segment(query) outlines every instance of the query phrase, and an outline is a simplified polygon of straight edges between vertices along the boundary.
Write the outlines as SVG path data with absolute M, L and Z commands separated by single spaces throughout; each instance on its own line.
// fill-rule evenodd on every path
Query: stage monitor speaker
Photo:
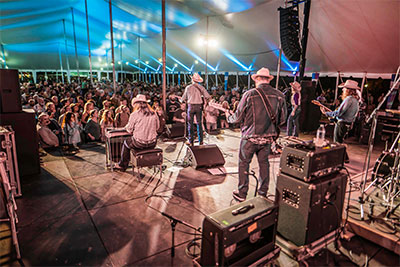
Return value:
M 6 113 L 0 114 L 0 125 L 10 125 L 15 132 L 17 155 L 19 171 L 20 177 L 28 175 L 36 174 L 40 173 L 40 165 L 38 147 L 38 138 L 36 128 L 35 112 L 31 109 L 28 109 L 21 112 L 15 113 Z
M 269 200 L 259 196 L 206 216 L 203 222 L 202 241 L 200 261 L 202 266 L 226 266 L 230 265 L 239 266 L 247 266 L 255 262 L 274 249 L 276 233 L 276 224 L 278 213 L 278 206 Z
M 21 112 L 22 110 L 20 90 L 18 70 L 12 69 L 0 69 L 0 113 L 6 113 Z
M 277 187 L 279 198 L 278 232 L 285 238 L 298 246 L 309 244 L 315 241 L 338 228 L 342 219 L 342 212 L 345 194 L 347 178 L 346 174 L 339 172 L 317 180 L 312 183 L 308 183 L 288 175 L 280 174 L 277 180 Z
M 289 60 L 294 61 L 300 61 L 301 53 L 301 49 L 299 41 L 299 32 L 300 32 L 299 28 L 300 26 L 298 12 L 298 8 L 293 6 L 286 8 L 279 8 L 280 16 L 280 36 L 282 49 L 285 55 Z
M 170 124 L 166 125 L 166 134 L 167 138 L 173 139 L 174 138 L 180 138 L 185 136 L 185 125 L 182 123 L 172 123 L 174 124 Z
M 204 167 L 211 167 L 222 166 L 225 164 L 225 160 L 222 153 L 218 147 L 218 146 L 213 144 L 211 145 L 210 145 L 189 146 L 188 149 L 187 153 L 189 153 L 189 159 L 191 162 L 193 167 L 196 169 Z
M 315 91 L 316 85 L 314 81 L 308 80 L 302 80 L 300 83 L 302 88 L 301 93 L 301 111 L 299 120 L 300 128 L 300 132 L 310 132 L 314 131 L 318 129 L 321 115 L 320 108 L 316 105 L 311 103 L 311 100 L 316 100 L 316 89 Z

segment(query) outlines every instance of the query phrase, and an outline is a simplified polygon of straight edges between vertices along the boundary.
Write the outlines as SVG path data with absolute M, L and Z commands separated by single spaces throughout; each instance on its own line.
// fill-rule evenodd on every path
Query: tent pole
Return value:
M 236 88 L 240 87 L 239 86 L 239 72 L 236 72 Z
M 279 53 L 278 64 L 277 71 L 276 86 L 277 91 L 279 87 L 280 72 L 281 68 L 281 63 L 282 49 L 280 45 L 279 49 Z
M 340 71 L 338 71 L 336 82 L 335 95 L 335 100 L 337 99 L 338 95 L 338 87 L 340 80 L 339 82 L 340 78 Z
M 303 13 L 304 15 L 303 27 L 301 44 L 302 50 L 300 62 L 300 74 L 299 79 L 302 80 L 304 76 L 306 61 L 306 55 L 308 36 L 308 31 L 309 31 L 308 27 L 310 14 L 311 6 L 311 0 L 306 0 Z
M 3 61 L 3 67 L 5 70 L 6 66 L 6 60 L 5 55 L 4 46 L 5 45 L 1 44 L 2 55 Z
M 64 83 L 63 67 L 62 60 L 61 51 L 60 46 L 58 46 L 59 58 L 61 72 L 62 80 L 63 85 Z
M 115 68 L 114 51 L 114 47 L 113 30 L 112 12 L 112 5 L 111 0 L 109 0 L 109 4 L 110 22 L 110 27 L 111 39 L 112 63 L 111 62 L 113 69 L 113 85 L 114 93 L 116 93 L 116 77 Z
M 250 81 L 251 83 L 250 78 L 250 71 L 248 74 L 248 90 L 250 90 Z
M 89 27 L 88 15 L 87 0 L 85 0 L 85 6 L 86 20 L 87 32 L 88 46 L 89 58 L 90 76 L 90 80 L 91 86 L 93 85 L 93 81 L 92 66 L 91 53 L 90 44 Z
M 163 75 L 162 82 L 162 86 L 163 104 L 164 114 L 166 114 L 166 23 L 165 4 L 166 6 L 165 0 L 162 0 L 162 65 L 162 71 Z
M 123 69 L 122 54 L 122 42 L 121 40 L 120 47 L 120 62 L 121 78 L 121 85 L 123 82 Z
M 63 18 L 62 22 L 63 21 L 64 39 L 65 43 L 66 56 L 67 72 L 67 80 L 69 84 L 70 82 L 70 69 L 68 53 L 68 48 L 66 34 L 65 21 Z
M 361 94 L 362 96 L 364 85 L 365 85 L 367 72 L 365 72 L 363 76 L 363 78 L 361 86 Z
M 74 11 L 72 7 L 71 8 L 72 19 L 73 27 L 74 42 L 75 50 L 75 54 L 76 64 L 78 79 L 78 84 L 80 84 L 80 77 L 79 66 L 79 62 L 77 50 L 76 37 L 75 26 L 74 15 Z
M 206 88 L 208 91 L 208 73 L 207 69 L 208 59 L 208 49 L 209 39 L 208 32 L 209 22 L 209 18 L 207 15 L 206 26 L 206 43 L 205 47 L 206 51 L 205 51 L 206 53 L 205 58 L 206 56 L 205 60 L 206 64 L 205 65 L 205 76 Z

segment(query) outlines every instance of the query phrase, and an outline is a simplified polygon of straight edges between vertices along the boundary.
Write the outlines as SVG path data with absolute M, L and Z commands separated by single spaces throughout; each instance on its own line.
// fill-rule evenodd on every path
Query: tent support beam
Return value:
M 79 62 L 77 50 L 76 35 L 75 27 L 74 14 L 74 10 L 75 9 L 71 8 L 72 21 L 73 25 L 74 44 L 75 48 L 75 56 L 76 64 L 78 79 L 78 84 L 80 84 L 80 77 L 79 66 Z
M 114 47 L 113 30 L 112 12 L 112 5 L 111 0 L 109 0 L 109 6 L 110 20 L 110 24 L 111 42 L 111 46 L 112 60 L 112 64 L 111 62 L 113 69 L 113 85 L 114 93 L 116 93 L 116 77 L 115 68 L 114 51 Z
M 278 64 L 277 71 L 276 84 L 276 88 L 278 91 L 279 86 L 280 72 L 281 68 L 281 64 L 282 50 L 281 45 L 279 48 L 279 53 Z
M 66 34 L 65 21 L 64 19 L 62 20 L 63 24 L 64 37 L 65 47 L 66 56 L 67 72 L 67 80 L 69 84 L 70 82 L 70 67 L 68 53 L 68 48 Z M 36 83 L 36 79 L 35 77 L 35 81 Z
M 6 60 L 5 55 L 4 46 L 1 42 L 0 46 L 1 45 L 2 54 L 3 62 L 3 67 L 5 70 L 6 66 Z
M 338 86 L 340 82 L 340 71 L 338 71 L 336 82 L 335 95 L 335 100 L 337 99 L 338 95 Z
M 363 76 L 361 87 L 361 94 L 362 96 L 364 86 L 366 81 L 367 72 L 365 72 Z
M 85 10 L 86 18 L 87 34 L 88 44 L 89 60 L 90 74 L 90 78 L 91 86 L 93 86 L 93 82 L 92 65 L 91 53 L 90 42 L 89 25 L 88 15 L 87 0 L 85 0 Z
M 62 83 L 64 84 L 64 76 L 63 67 L 62 60 L 61 51 L 60 47 L 58 47 L 59 57 L 60 67 L 62 79 Z
M 165 10 L 166 8 L 165 3 L 166 5 L 165 0 L 162 0 L 162 65 L 162 71 L 163 75 L 162 80 L 162 88 L 163 104 L 164 114 L 166 114 L 166 17 Z
M 302 36 L 301 44 L 302 50 L 300 64 L 300 73 L 299 77 L 301 81 L 302 80 L 304 76 L 306 61 L 306 54 L 308 38 L 308 34 L 309 30 L 308 27 L 310 14 L 311 6 L 311 0 L 306 0 L 303 15 L 304 13 L 304 18 Z

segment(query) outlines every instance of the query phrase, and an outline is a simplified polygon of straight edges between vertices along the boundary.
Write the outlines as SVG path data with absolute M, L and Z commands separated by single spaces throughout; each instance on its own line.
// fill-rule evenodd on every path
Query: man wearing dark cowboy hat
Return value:
M 258 155 L 257 156 L 259 167 L 259 175 L 260 185 L 257 190 L 259 195 L 267 196 L 269 184 L 269 163 L 268 158 L 273 140 L 277 137 L 278 133 L 277 127 L 284 124 L 286 119 L 287 113 L 285 97 L 282 93 L 271 86 L 269 84 L 273 77 L 267 68 L 262 68 L 257 73 L 252 75 L 252 79 L 256 82 L 256 87 L 246 92 L 242 97 L 234 114 L 226 114 L 229 123 L 240 123 L 241 127 L 241 139 L 239 155 L 239 177 L 238 190 L 233 191 L 233 198 L 240 202 L 245 201 L 249 186 L 249 177 L 248 179 L 249 166 L 254 154 Z M 273 123 L 271 117 L 275 117 L 276 121 Z
M 355 119 L 359 110 L 359 101 L 360 97 L 357 91 L 361 90 L 358 86 L 357 82 L 352 80 L 348 80 L 338 87 L 343 88 L 342 97 L 343 101 L 341 104 L 336 110 L 329 112 L 324 108 L 322 106 L 320 109 L 322 113 L 337 120 L 334 130 L 334 142 L 343 143 L 344 138 Z M 346 162 L 349 162 L 348 157 L 346 152 Z
M 199 83 L 203 82 L 203 80 L 198 73 L 194 73 L 192 77 L 192 84 L 188 85 L 185 89 L 184 93 L 182 97 L 182 101 L 186 102 L 188 107 L 187 108 L 188 133 L 188 144 L 193 147 L 194 141 L 194 117 L 196 116 L 199 145 L 203 144 L 203 136 L 202 115 L 203 101 L 202 96 L 207 100 L 211 98 L 211 97 L 203 86 L 202 87 Z

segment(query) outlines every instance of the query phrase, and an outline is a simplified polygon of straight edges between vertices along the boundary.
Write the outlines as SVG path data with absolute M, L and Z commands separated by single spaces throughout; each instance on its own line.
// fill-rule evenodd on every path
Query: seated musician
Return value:
M 122 148 L 121 155 L 121 161 L 114 167 L 118 170 L 125 171 L 128 166 L 130 158 L 130 149 L 151 149 L 155 147 L 157 142 L 157 130 L 160 124 L 158 116 L 155 111 L 153 111 L 147 102 L 145 95 L 139 94 L 132 101 L 133 112 L 131 113 L 128 124 L 125 126 L 125 130 L 130 133 L 132 133 L 132 137 L 127 139 L 124 143 Z

